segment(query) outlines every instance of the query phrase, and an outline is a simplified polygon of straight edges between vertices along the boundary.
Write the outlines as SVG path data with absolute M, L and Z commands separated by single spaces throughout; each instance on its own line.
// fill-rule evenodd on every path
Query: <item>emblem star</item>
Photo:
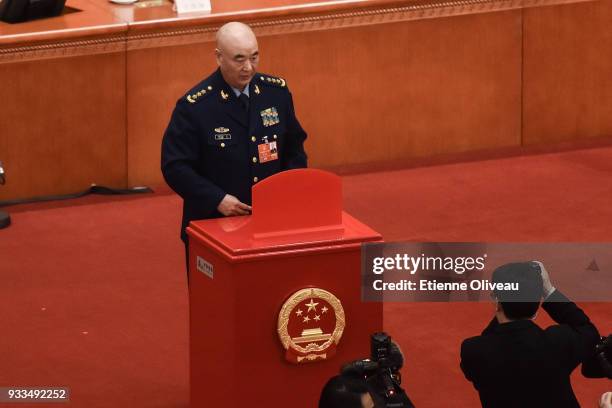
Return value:
M 326 313 L 328 310 L 328 308 L 326 307 L 324 307 L 321 309 L 322 313 Z
M 313 311 L 313 309 L 316 313 L 316 307 L 318 304 L 318 302 L 314 302 L 313 298 L 312 300 L 311 298 L 310 303 L 307 303 L 306 306 L 308 306 L 308 310 L 307 312 Z
M 320 315 L 315 315 L 314 320 L 316 321 L 320 321 Z
M 296 314 L 297 316 L 301 316 L 303 312 L 302 310 L 298 309 L 296 312 Z
M 303 318 L 303 323 L 306 323 L 310 321 L 310 318 L 307 316 Z

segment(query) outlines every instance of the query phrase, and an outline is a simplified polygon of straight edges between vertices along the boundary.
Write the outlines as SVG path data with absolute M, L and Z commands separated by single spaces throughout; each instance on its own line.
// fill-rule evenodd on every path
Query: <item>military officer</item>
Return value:
M 267 177 L 283 170 L 307 167 L 307 157 L 302 146 L 307 136 L 296 118 L 291 94 L 284 79 L 256 72 L 259 56 L 257 40 L 251 29 L 245 24 L 233 22 L 221 27 L 217 33 L 216 59 L 219 67 L 217 71 L 190 90 L 177 103 L 163 138 L 161 165 L 165 181 L 184 199 L 181 238 L 186 244 L 187 240 L 185 229 L 191 220 L 249 214 L 251 210 L 251 187 Z

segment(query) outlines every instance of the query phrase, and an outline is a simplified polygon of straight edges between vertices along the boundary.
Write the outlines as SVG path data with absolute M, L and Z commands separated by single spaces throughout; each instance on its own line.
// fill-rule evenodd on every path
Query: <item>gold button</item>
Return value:
M 254 136 L 251 137 L 252 142 L 256 142 L 256 137 Z
M 277 135 L 275 133 L 273 136 L 274 139 L 277 139 Z
M 252 158 L 253 163 L 257 163 L 257 158 L 255 157 Z
M 255 183 L 258 182 L 259 178 L 258 180 L 258 177 L 254 177 L 253 180 Z
M 207 88 L 209 91 L 212 90 L 212 86 L 208 86 Z
M 223 149 L 225 147 L 225 143 L 221 143 L 220 145 Z
M 261 75 L 260 78 L 263 82 L 264 79 L 263 75 L 262 77 Z

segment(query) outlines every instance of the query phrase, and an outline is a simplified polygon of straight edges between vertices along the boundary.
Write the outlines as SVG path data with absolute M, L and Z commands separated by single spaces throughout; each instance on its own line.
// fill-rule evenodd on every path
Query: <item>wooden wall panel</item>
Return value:
M 92 183 L 118 187 L 125 186 L 126 174 L 125 120 L 125 53 L 106 54 L 7 64 L 0 64 L 2 110 L 0 114 L 0 159 L 4 162 L 8 183 L 0 188 L 0 198 L 20 198 L 52 194 L 72 193 L 85 189 Z
M 292 90 L 300 118 L 310 135 L 308 148 L 313 166 L 337 166 L 389 160 L 407 159 L 411 157 L 513 145 L 520 143 L 520 72 L 521 26 L 520 11 L 504 12 L 366 26 L 262 38 L 264 68 L 285 75 Z
M 537 2 L 487 13 L 475 3 L 443 3 L 427 8 L 409 6 L 361 14 L 348 12 L 337 18 L 325 14 L 278 20 L 275 14 L 253 24 L 260 35 L 261 71 L 285 77 L 292 91 L 299 117 L 310 136 L 306 146 L 312 167 L 360 166 L 374 162 L 400 162 L 435 155 L 534 144 L 548 144 L 563 140 L 612 136 L 612 54 L 606 51 L 612 48 L 612 3 L 608 0 L 536 7 Z M 159 164 L 161 139 L 177 97 L 215 69 L 213 36 L 215 27 L 230 16 L 219 17 L 201 26 L 194 20 L 141 21 L 129 26 L 114 23 L 101 28 L 109 37 L 0 51 L 1 97 L 6 106 L 0 113 L 0 157 L 8 169 L 9 185 L 0 189 L 0 199 L 77 191 L 93 183 L 117 186 L 161 183 Z M 490 2 L 491 7 L 502 7 L 501 3 Z M 291 17 L 289 8 L 280 13 Z
M 523 144 L 550 143 L 574 139 L 612 136 L 612 1 L 601 1 L 550 7 L 524 9 L 525 40 L 524 59 L 524 115 Z
M 260 36 L 261 71 L 285 77 L 294 96 L 298 116 L 309 135 L 307 147 L 312 167 L 324 167 L 403 159 L 442 153 L 518 145 L 520 140 L 521 11 L 494 13 L 267 36 Z M 214 69 L 213 43 L 130 51 L 128 59 L 129 72 L 128 107 L 129 165 L 130 184 L 160 182 L 159 159 L 161 137 L 176 98 Z
M 216 69 L 216 63 L 214 59 L 214 43 L 203 43 L 170 47 L 152 48 L 128 51 L 128 102 L 127 106 L 128 152 L 128 181 L 129 185 L 144 184 L 159 184 L 162 180 L 160 166 L 161 144 L 162 137 L 177 99 Z

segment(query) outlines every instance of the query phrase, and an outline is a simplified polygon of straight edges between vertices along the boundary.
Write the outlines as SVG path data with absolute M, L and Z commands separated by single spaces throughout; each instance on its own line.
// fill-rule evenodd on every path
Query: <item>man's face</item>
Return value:
M 225 42 L 221 47 L 216 50 L 216 58 L 222 74 L 226 82 L 233 87 L 242 90 L 246 87 L 254 75 L 256 71 L 259 60 L 258 44 L 256 40 L 253 36 L 245 35 L 232 38 Z

